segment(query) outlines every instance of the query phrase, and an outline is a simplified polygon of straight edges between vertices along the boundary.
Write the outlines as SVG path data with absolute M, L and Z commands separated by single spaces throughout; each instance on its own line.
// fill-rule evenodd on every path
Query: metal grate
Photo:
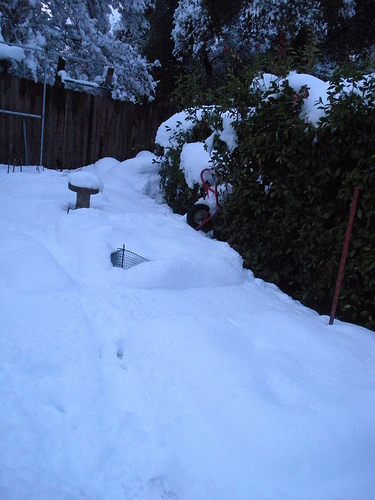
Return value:
M 147 262 L 149 260 L 135 253 L 125 249 L 125 244 L 122 248 L 118 248 L 117 251 L 111 254 L 111 261 L 114 267 L 119 267 L 124 269 L 128 269 L 143 262 Z

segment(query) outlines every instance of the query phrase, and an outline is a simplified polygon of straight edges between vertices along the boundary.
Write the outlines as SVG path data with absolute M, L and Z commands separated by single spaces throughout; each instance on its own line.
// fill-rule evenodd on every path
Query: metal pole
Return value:
M 25 165 L 28 166 L 28 152 L 27 139 L 27 135 L 26 122 L 24 117 L 23 122 L 23 128 L 24 136 L 25 154 Z
M 47 52 L 45 52 L 44 67 L 44 75 L 43 96 L 43 101 L 42 116 L 41 137 L 40 159 L 40 165 L 44 170 L 43 161 L 43 157 L 44 139 L 45 117 L 46 94 L 47 69 Z
M 336 312 L 342 280 L 343 278 L 346 259 L 350 240 L 353 223 L 355 214 L 358 197 L 359 193 L 359 187 L 356 187 L 354 193 L 346 234 L 338 275 L 334 297 L 330 316 L 329 325 L 333 324 Z
M 124 264 L 125 250 L 125 244 L 123 244 L 122 258 L 122 262 L 121 267 L 124 268 Z
M 0 109 L 0 113 L 15 115 L 20 116 L 26 117 L 37 118 L 39 119 L 42 118 L 42 115 L 38 115 L 34 114 L 19 112 L 6 110 Z

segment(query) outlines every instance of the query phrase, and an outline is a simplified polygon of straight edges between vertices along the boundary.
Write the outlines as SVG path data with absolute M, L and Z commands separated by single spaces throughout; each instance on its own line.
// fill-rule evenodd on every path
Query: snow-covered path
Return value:
M 90 209 L 66 210 L 75 203 L 75 194 L 69 191 L 67 172 L 29 170 L 7 174 L 5 166 L 0 166 L 0 376 L 0 500 L 80 500 L 147 499 L 222 500 L 273 499 L 375 499 L 375 392 L 375 335 L 366 329 L 336 321 L 331 327 L 327 320 L 242 269 L 241 258 L 227 245 L 192 230 L 181 216 L 175 215 L 159 200 L 157 168 L 150 153 L 145 152 L 123 163 L 107 158 L 83 170 L 96 175 L 104 185 L 103 192 L 92 197 Z M 122 245 L 150 260 L 126 271 L 111 266 L 110 254 Z

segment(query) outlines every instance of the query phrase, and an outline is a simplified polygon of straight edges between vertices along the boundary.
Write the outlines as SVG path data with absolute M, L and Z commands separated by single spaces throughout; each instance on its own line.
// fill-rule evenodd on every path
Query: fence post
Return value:
M 57 68 L 55 78 L 55 85 L 58 89 L 59 88 L 63 87 L 61 76 L 58 73 L 63 70 L 65 70 L 66 62 L 67 61 L 60 56 L 59 56 Z
M 114 72 L 114 68 L 110 67 L 107 68 L 106 76 L 104 84 L 102 88 L 102 95 L 105 96 L 110 97 L 113 86 L 112 84 Z
M 342 280 L 343 278 L 345 265 L 351 234 L 356 208 L 358 197 L 359 191 L 359 187 L 356 187 L 354 193 L 353 200 L 351 206 L 350 214 L 345 239 L 341 260 L 339 270 L 333 302 L 330 316 L 329 325 L 333 324 L 336 312 Z

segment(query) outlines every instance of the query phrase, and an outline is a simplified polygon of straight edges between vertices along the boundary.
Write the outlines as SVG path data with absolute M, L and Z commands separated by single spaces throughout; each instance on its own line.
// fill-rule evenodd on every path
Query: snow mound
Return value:
M 139 152 L 136 157 L 110 167 L 102 177 L 106 187 L 117 190 L 123 190 L 127 191 L 130 188 L 161 202 L 163 197 L 160 188 L 159 165 L 155 162 L 156 158 L 154 154 L 148 151 Z
M 0 261 L 0 275 L 4 281 L 5 285 L 10 289 L 21 292 L 23 294 L 46 294 L 58 291 L 67 290 L 73 286 L 73 281 L 51 254 L 44 246 L 35 242 L 31 242 L 18 248 L 8 252 L 6 257 Z M 6 240 L 5 244 L 11 247 L 13 242 Z
M 374 396 L 375 339 L 372 331 L 337 321 L 328 327 L 328 320 L 243 269 L 241 257 L 225 243 L 214 240 L 188 226 L 183 216 L 173 214 L 165 204 L 155 203 L 153 182 L 158 178 L 152 154 L 145 152 L 123 163 L 109 157 L 82 169 L 103 181 L 105 191 L 95 196 L 91 209 L 66 211 L 71 194 L 67 187 L 68 172 L 43 171 L 8 175 L 6 165 L 0 165 L 0 192 L 3 203 L 0 218 L 0 499 L 95 500 L 178 500 L 311 499 L 373 500 L 374 492 L 375 401 Z M 127 270 L 111 266 L 110 254 L 122 245 L 150 260 Z
M 147 262 L 134 266 L 126 271 L 120 270 L 123 274 L 120 281 L 127 287 L 132 288 L 147 288 L 182 289 L 204 287 L 219 287 L 224 286 L 237 285 L 243 282 L 246 276 L 245 272 L 240 265 L 216 257 L 204 256 L 197 256 L 193 259 L 184 256 L 160 260 Z

